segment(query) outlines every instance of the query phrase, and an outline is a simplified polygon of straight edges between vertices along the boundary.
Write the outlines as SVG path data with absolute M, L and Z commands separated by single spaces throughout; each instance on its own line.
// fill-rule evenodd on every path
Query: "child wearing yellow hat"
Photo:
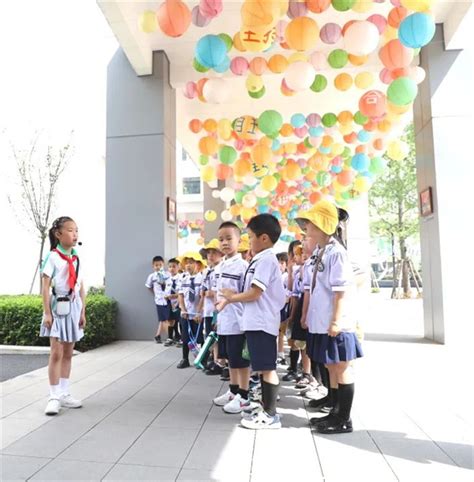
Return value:
M 353 432 L 350 416 L 354 393 L 353 361 L 362 356 L 362 351 L 355 333 L 355 318 L 349 307 L 354 285 L 352 267 L 344 247 L 334 236 L 339 222 L 337 207 L 323 199 L 308 210 L 299 212 L 296 220 L 305 235 L 305 245 L 313 247 L 312 268 L 304 283 L 305 297 L 309 298 L 302 320 L 303 327 L 307 326 L 308 330 L 307 352 L 312 361 L 325 365 L 329 371 L 330 389 L 327 399 L 315 403 L 317 409 L 323 410 L 330 403 L 330 414 L 321 418 L 312 418 L 310 422 L 320 433 L 329 434 Z

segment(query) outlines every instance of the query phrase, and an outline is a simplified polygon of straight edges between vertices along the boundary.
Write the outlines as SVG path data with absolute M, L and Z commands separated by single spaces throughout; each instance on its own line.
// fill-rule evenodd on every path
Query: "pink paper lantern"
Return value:
M 306 119 L 306 122 L 309 127 L 317 127 L 321 122 L 321 117 L 319 114 L 315 113 L 312 113 L 308 115 Z
M 283 20 L 281 20 L 277 22 L 276 27 L 276 42 L 280 43 L 285 42 L 285 31 L 288 24 L 289 23 Z
M 195 82 L 190 81 L 188 82 L 187 82 L 185 87 L 184 90 L 184 96 L 189 99 L 193 99 L 196 97 L 197 93 L 197 88 Z
M 311 54 L 310 61 L 313 66 L 316 70 L 323 70 L 327 68 L 328 66 L 326 55 L 322 52 L 316 51 Z
M 239 56 L 232 59 L 230 66 L 231 71 L 235 75 L 241 76 L 246 74 L 249 68 L 249 64 L 246 58 L 242 57 L 243 56 Z
M 320 32 L 320 37 L 322 41 L 327 44 L 335 44 L 341 37 L 341 28 L 338 24 L 334 23 L 326 23 L 322 28 Z
M 390 84 L 393 80 L 392 74 L 390 70 L 386 68 L 385 68 L 381 70 L 379 76 L 380 80 L 385 84 Z
M 383 34 L 385 30 L 387 25 L 387 21 L 385 17 L 379 14 L 373 14 L 367 18 L 367 22 L 368 21 L 374 24 L 377 28 L 379 32 L 379 34 Z
M 308 131 L 307 127 L 306 126 L 302 126 L 302 127 L 295 128 L 294 131 L 295 135 L 299 138 L 303 138 L 307 135 Z
M 305 2 L 303 2 L 296 0 L 290 0 L 287 14 L 291 19 L 302 16 L 306 15 L 308 10 Z
M 199 7 L 200 12 L 205 18 L 211 19 L 215 17 L 221 13 L 223 8 L 222 0 L 200 0 Z
M 210 23 L 211 19 L 202 15 L 200 11 L 198 6 L 195 6 L 192 10 L 192 21 L 193 25 L 194 25 L 201 28 L 206 26 Z

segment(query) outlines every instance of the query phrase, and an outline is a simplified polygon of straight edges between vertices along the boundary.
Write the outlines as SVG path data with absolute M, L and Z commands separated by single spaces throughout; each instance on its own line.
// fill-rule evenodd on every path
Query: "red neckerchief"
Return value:
M 68 256 L 64 254 L 60 251 L 57 249 L 52 250 L 57 253 L 60 257 L 68 263 L 68 267 L 69 275 L 68 280 L 69 288 L 73 291 L 77 280 L 76 270 L 73 263 L 79 258 L 76 255 Z

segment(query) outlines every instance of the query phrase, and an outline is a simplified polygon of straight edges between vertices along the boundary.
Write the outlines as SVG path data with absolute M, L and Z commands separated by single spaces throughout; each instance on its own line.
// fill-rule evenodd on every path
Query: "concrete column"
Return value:
M 218 228 L 223 221 L 220 216 L 221 213 L 226 207 L 225 203 L 219 198 L 215 199 L 212 195 L 212 191 L 216 189 L 220 190 L 225 187 L 225 181 L 217 181 L 217 184 L 215 188 L 210 188 L 207 183 L 203 183 L 204 195 L 204 202 L 203 204 L 204 212 L 207 210 L 213 210 L 217 213 L 217 217 L 215 221 L 211 222 L 205 221 L 204 230 L 206 243 L 212 239 L 217 237 Z
M 420 55 L 421 65 L 426 71 L 427 77 L 421 85 L 414 111 L 416 141 L 418 186 L 419 192 L 432 187 L 434 214 L 421 219 L 420 225 L 424 306 L 424 328 L 426 337 L 441 343 L 450 343 L 465 339 L 473 324 L 471 310 L 467 308 L 468 292 L 474 271 L 474 265 L 469 233 L 472 229 L 472 216 L 468 197 L 472 192 L 472 181 L 474 176 L 471 143 L 473 135 L 472 103 L 473 67 L 471 51 L 445 51 L 442 26 L 437 26 L 436 36 L 429 45 L 423 48 Z
M 108 67 L 107 101 L 106 190 L 106 293 L 119 302 L 118 335 L 119 339 L 151 339 L 155 332 L 157 319 L 153 297 L 144 286 L 147 275 L 151 272 L 151 261 L 154 255 L 162 255 L 167 258 L 177 254 L 177 237 L 176 226 L 167 222 L 167 196 L 176 199 L 175 133 L 176 123 L 175 95 L 168 82 L 169 62 L 163 53 L 154 53 L 152 76 L 137 77 L 122 50 L 117 50 Z

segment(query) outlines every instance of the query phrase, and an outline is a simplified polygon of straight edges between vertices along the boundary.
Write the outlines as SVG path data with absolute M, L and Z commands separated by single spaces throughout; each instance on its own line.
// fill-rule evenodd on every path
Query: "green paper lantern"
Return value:
M 327 113 L 322 116 L 322 120 L 321 121 L 324 126 L 329 128 L 334 126 L 337 122 L 337 116 L 333 113 Z
M 282 115 L 278 112 L 274 110 L 266 110 L 259 116 L 258 121 L 258 128 L 266 135 L 270 137 L 278 133 L 283 124 L 283 119 Z
M 199 164 L 202 166 L 204 166 L 208 164 L 209 160 L 208 156 L 204 155 L 200 155 L 199 158 Z
M 353 7 L 356 2 L 356 0 L 331 0 L 332 5 L 334 9 L 340 12 L 344 12 L 349 10 Z
M 241 204 L 244 196 L 247 193 L 243 190 L 236 192 L 234 197 L 235 201 L 239 204 Z
M 263 97 L 266 91 L 265 86 L 263 86 L 262 89 L 256 92 L 254 92 L 248 91 L 249 96 L 254 99 L 259 99 Z
M 228 52 L 232 49 L 233 45 L 233 41 L 231 37 L 227 34 L 225 33 L 221 33 L 217 36 L 223 40 L 226 46 L 227 52 Z
M 331 52 L 328 57 L 328 62 L 331 67 L 335 69 L 340 69 L 344 67 L 347 63 L 348 61 L 348 54 L 345 50 L 341 49 L 336 49 L 332 51 Z
M 390 102 L 398 106 L 404 106 L 409 104 L 414 101 L 418 92 L 417 84 L 413 80 L 408 77 L 399 77 L 392 82 L 389 86 L 387 90 L 387 97 Z
M 376 175 L 380 174 L 385 170 L 386 166 L 386 160 L 382 157 L 376 157 L 372 158 L 370 163 L 369 172 Z
M 228 165 L 230 165 L 234 163 L 237 157 L 237 153 L 235 149 L 231 146 L 224 145 L 219 148 L 219 159 L 221 163 Z
M 305 147 L 309 148 L 313 147 L 310 141 L 309 137 L 306 137 L 304 141 L 304 143 Z
M 318 93 L 323 91 L 327 86 L 327 78 L 320 74 L 317 74 L 314 79 L 313 83 L 310 87 L 310 89 L 314 92 Z
M 357 111 L 354 116 L 354 122 L 360 125 L 363 125 L 367 123 L 369 119 L 368 117 L 363 115 L 360 111 Z
M 207 72 L 210 69 L 197 62 L 199 61 L 195 58 L 193 61 L 193 65 L 194 69 L 198 72 L 203 73 Z
M 322 171 L 321 171 L 317 173 L 316 177 L 316 181 L 320 187 L 328 187 L 331 182 L 332 181 L 331 176 L 328 172 Z

